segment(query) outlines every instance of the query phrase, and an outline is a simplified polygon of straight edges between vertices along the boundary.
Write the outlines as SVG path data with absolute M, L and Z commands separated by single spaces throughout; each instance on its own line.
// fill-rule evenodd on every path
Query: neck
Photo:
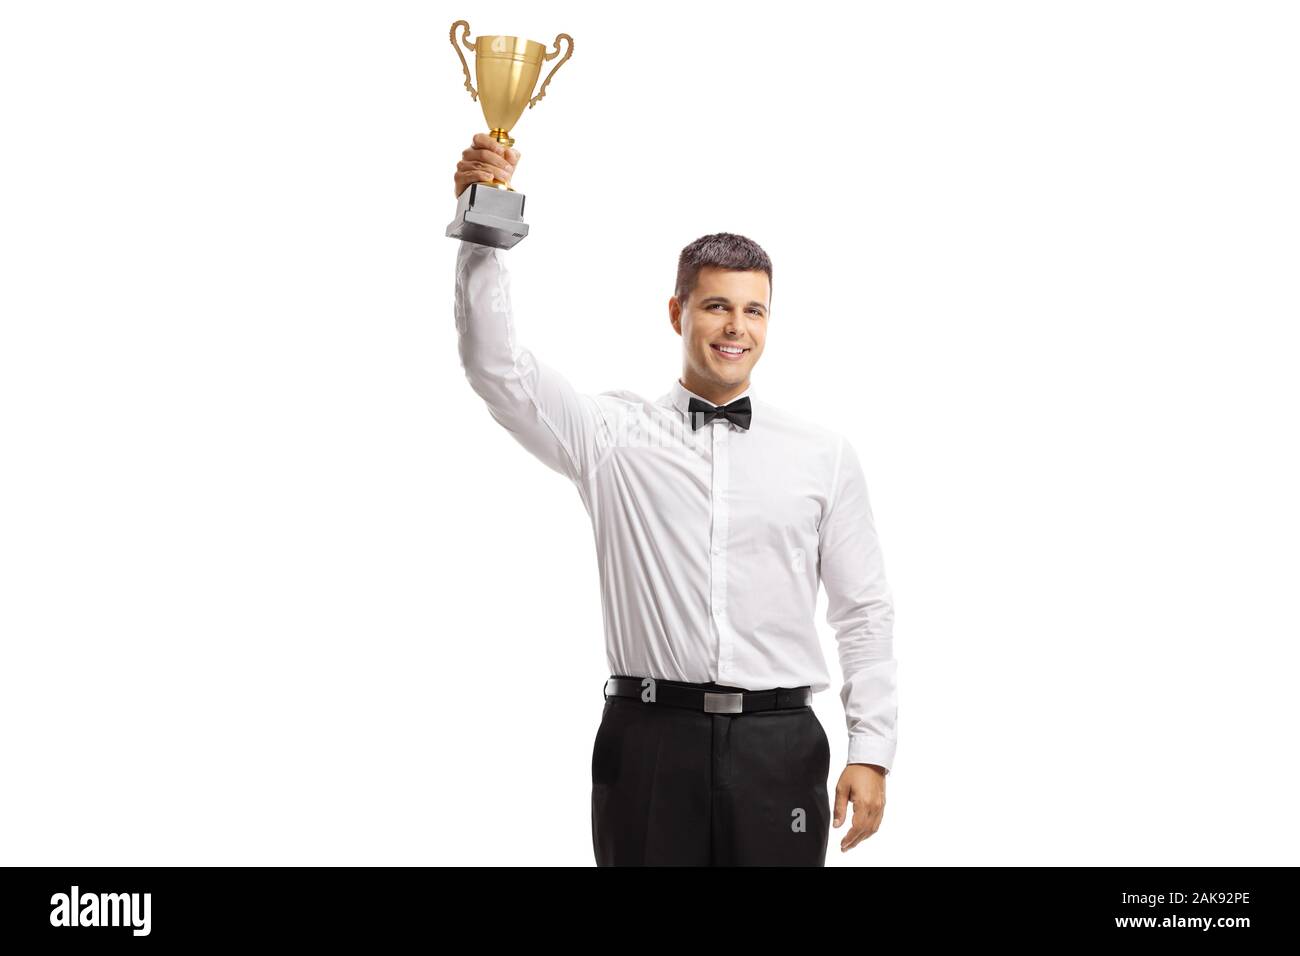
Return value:
M 727 404 L 747 390 L 750 386 L 749 377 L 742 383 L 732 386 L 712 384 L 693 380 L 691 375 L 687 374 L 678 380 L 682 386 L 715 405 L 722 405 Z

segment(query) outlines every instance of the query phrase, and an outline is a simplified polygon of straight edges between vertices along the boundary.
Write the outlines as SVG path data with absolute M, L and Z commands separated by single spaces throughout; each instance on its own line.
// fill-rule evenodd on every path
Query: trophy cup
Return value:
M 544 97 L 547 84 L 573 52 L 573 38 L 563 33 L 557 35 L 553 50 L 548 52 L 541 43 L 514 36 L 480 36 L 474 41 L 468 41 L 469 25 L 464 19 L 452 23 L 450 40 L 461 61 L 465 77 L 465 86 L 473 99 L 479 100 L 492 137 L 504 147 L 511 147 L 516 141 L 508 134 L 526 107 L 531 108 Z M 528 225 L 522 220 L 525 196 L 494 176 L 493 181 L 470 183 L 459 196 L 456 218 L 447 226 L 445 236 L 509 250 L 528 234 Z M 560 53 L 560 40 L 568 40 L 568 48 L 563 58 L 550 70 L 536 96 L 532 95 L 543 61 L 550 61 Z M 465 28 L 461 42 L 474 55 L 478 89 L 472 85 L 468 66 L 456 38 L 457 27 Z

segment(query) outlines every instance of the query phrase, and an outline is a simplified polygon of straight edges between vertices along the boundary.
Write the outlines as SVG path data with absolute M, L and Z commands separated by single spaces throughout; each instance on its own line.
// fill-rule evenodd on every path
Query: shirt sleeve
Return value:
M 537 359 L 529 349 L 520 346 L 516 340 L 505 250 L 461 240 L 456 260 L 455 315 L 461 364 L 472 389 L 484 400 L 492 417 L 509 431 L 520 444 L 550 468 L 576 481 L 588 473 L 595 454 L 602 416 L 595 396 L 577 392 L 563 376 Z
M 853 445 L 841 436 L 829 509 L 819 525 L 819 572 L 828 597 L 827 623 L 834 628 L 844 683 L 841 692 L 849 737 L 847 763 L 877 764 L 889 772 L 895 756 L 897 723 L 897 665 L 892 649 L 893 603 L 884 568 L 864 474 Z

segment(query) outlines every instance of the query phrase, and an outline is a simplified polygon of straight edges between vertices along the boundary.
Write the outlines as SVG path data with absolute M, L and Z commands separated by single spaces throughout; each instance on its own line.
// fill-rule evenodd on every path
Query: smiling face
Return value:
M 766 272 L 732 270 L 709 266 L 700 269 L 695 287 L 683 305 L 675 295 L 668 301 L 672 327 L 683 337 L 683 366 L 682 385 L 715 404 L 723 404 L 749 387 L 750 374 L 764 349 L 770 302 L 770 283 Z

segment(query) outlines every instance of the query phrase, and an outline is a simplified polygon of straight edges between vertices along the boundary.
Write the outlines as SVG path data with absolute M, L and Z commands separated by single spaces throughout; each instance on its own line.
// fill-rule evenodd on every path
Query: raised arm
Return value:
M 461 363 L 471 387 L 484 400 L 492 417 L 509 431 L 530 453 L 554 470 L 576 481 L 587 473 L 594 458 L 601 414 L 595 396 L 578 393 L 563 376 L 537 359 L 530 350 L 517 344 L 506 259 L 512 252 L 461 240 L 456 258 L 455 313 Z M 458 191 L 477 178 L 490 180 L 489 163 L 506 181 L 513 170 L 507 154 L 485 134 L 477 134 L 474 148 L 466 150 L 456 176 Z
M 829 511 L 820 523 L 820 572 L 828 598 L 827 622 L 835 631 L 844 683 L 841 692 L 849 736 L 847 764 L 873 764 L 888 773 L 896 752 L 897 712 L 896 664 L 892 647 L 893 606 L 862 467 L 852 444 L 842 437 Z

